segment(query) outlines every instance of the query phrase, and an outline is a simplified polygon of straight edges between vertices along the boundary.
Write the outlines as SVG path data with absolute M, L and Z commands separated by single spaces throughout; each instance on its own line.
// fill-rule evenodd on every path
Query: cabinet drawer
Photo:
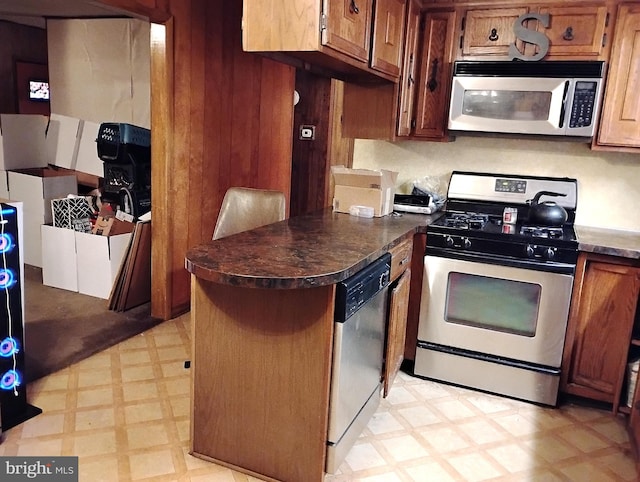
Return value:
M 391 269 L 390 280 L 393 281 L 399 277 L 405 269 L 407 269 L 410 265 L 413 246 L 413 239 L 408 239 L 388 250 L 392 257 L 391 260 Z

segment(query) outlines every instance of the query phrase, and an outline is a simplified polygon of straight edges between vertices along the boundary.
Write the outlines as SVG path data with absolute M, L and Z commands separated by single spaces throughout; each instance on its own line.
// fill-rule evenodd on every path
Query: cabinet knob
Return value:
M 572 41 L 574 38 L 573 30 L 571 26 L 568 26 L 565 31 L 562 38 L 566 41 Z
M 351 0 L 350 3 L 349 9 L 351 13 L 355 14 L 359 14 L 359 8 L 356 3 L 355 0 Z
M 494 42 L 498 40 L 499 38 L 499 36 L 496 28 L 492 28 L 490 34 L 488 38 L 489 40 Z

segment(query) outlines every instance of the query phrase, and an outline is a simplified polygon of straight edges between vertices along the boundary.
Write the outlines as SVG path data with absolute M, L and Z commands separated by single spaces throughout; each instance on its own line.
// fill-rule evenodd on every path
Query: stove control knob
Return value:
M 534 257 L 535 255 L 535 251 L 534 246 L 530 245 L 527 245 L 526 248 L 526 256 L 530 258 Z
M 550 247 L 548 247 L 545 251 L 545 258 L 549 260 L 553 259 L 555 257 L 556 251 L 554 248 Z
M 455 241 L 454 243 L 454 239 L 450 236 L 447 236 L 445 240 L 445 243 L 447 247 L 454 247 Z
M 472 244 L 470 239 L 465 237 L 464 239 L 463 237 L 463 246 L 465 249 L 469 249 L 470 248 Z

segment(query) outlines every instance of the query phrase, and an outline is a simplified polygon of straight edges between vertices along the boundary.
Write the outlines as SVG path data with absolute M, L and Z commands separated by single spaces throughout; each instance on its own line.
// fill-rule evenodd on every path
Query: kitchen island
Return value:
M 328 211 L 297 217 L 194 247 L 186 254 L 186 267 L 192 275 L 192 367 L 191 454 L 269 480 L 292 481 L 320 481 L 324 478 L 330 388 L 335 288 L 336 284 L 359 271 L 388 251 L 416 234 L 426 232 L 426 226 L 439 217 L 413 214 L 391 215 L 379 218 L 360 218 Z

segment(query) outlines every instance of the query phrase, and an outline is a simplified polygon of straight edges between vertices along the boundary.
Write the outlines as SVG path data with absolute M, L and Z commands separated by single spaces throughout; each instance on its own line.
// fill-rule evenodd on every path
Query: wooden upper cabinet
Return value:
M 430 12 L 426 14 L 424 22 L 424 33 L 420 68 L 414 136 L 436 139 L 443 139 L 446 133 L 451 82 L 452 48 L 455 31 L 455 12 L 450 11 Z
M 418 75 L 419 53 L 420 25 L 421 15 L 420 10 L 420 6 L 416 0 L 410 0 L 408 5 L 407 16 L 403 66 L 400 82 L 399 107 L 397 133 L 398 136 L 407 136 L 411 134 L 415 101 L 416 83 Z
M 608 22 L 608 10 L 604 3 L 576 6 L 569 6 L 559 3 L 539 6 L 535 5 L 485 9 L 471 9 L 466 11 L 463 26 L 463 40 L 461 46 L 460 57 L 465 59 L 482 58 L 509 59 L 509 47 L 514 44 L 520 54 L 529 57 L 538 53 L 540 47 L 535 41 L 535 37 L 521 38 L 516 35 L 514 28 L 520 16 L 526 14 L 548 14 L 550 19 L 547 27 L 535 18 L 525 18 L 521 25 L 535 35 L 544 34 L 549 41 L 549 50 L 543 60 L 564 59 L 601 59 L 605 54 L 605 39 Z
M 322 40 L 323 44 L 363 62 L 367 63 L 369 59 L 369 47 L 371 34 L 372 0 L 329 0 L 325 3 L 327 7 L 323 14 L 326 27 L 322 29 Z
M 502 8 L 467 10 L 463 22 L 463 36 L 461 57 L 465 58 L 495 56 L 507 58 L 510 44 L 515 44 L 520 53 L 525 53 L 525 43 L 520 39 L 516 38 L 513 27 L 519 16 L 529 12 L 529 8 L 524 7 L 516 8 Z
M 275 59 L 318 74 L 353 82 L 382 80 L 397 82 L 399 77 L 404 25 L 404 6 L 407 0 L 316 0 L 243 0 L 242 38 L 244 51 L 267 54 Z
M 371 67 L 376 70 L 386 73 L 394 77 L 399 77 L 402 63 L 403 46 L 405 22 L 405 12 L 407 0 L 376 0 L 375 7 L 371 58 Z
M 603 5 L 570 6 L 559 6 L 541 7 L 538 11 L 542 14 L 550 14 L 550 20 L 549 27 L 545 28 L 541 22 L 536 22 L 538 32 L 543 33 L 549 40 L 549 49 L 546 58 L 561 56 L 580 58 L 587 56 L 597 58 L 603 53 L 605 42 L 605 33 L 608 21 L 607 7 Z
M 638 102 L 638 92 L 640 92 L 640 41 L 640 3 L 620 5 L 616 22 L 611 54 L 611 59 L 606 84 L 605 96 L 597 141 L 598 145 L 632 148 L 640 147 L 640 102 Z

